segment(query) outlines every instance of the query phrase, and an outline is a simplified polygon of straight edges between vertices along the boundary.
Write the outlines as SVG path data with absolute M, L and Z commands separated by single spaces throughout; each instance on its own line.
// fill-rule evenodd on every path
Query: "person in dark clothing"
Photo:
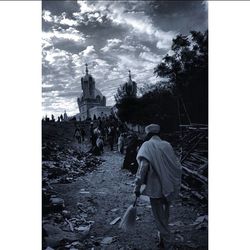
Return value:
M 139 138 L 135 135 L 132 135 L 129 140 L 128 145 L 126 149 L 126 152 L 123 164 L 122 169 L 126 169 L 130 171 L 132 174 L 136 174 L 138 168 L 138 164 L 136 158 L 138 150 L 138 149 L 142 143 L 142 141 L 138 139 Z
M 84 139 L 86 134 L 84 128 L 82 127 L 80 131 L 81 133 L 82 142 L 84 142 Z
M 96 140 L 97 138 L 95 132 L 94 134 L 94 130 L 93 123 L 91 123 L 90 130 L 90 139 L 92 146 L 92 148 L 96 146 Z
M 81 143 L 81 133 L 79 128 L 77 126 L 75 129 L 74 136 L 79 144 Z
M 101 152 L 97 145 L 96 145 L 92 147 L 90 151 L 90 153 L 91 153 L 96 156 L 100 156 L 101 154 Z

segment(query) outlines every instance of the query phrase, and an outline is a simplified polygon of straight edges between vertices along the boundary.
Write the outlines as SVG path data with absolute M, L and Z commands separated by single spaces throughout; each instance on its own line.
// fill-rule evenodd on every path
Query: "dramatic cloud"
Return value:
M 207 3 L 202 1 L 89 1 L 42 1 L 43 6 L 42 17 L 43 22 L 42 49 L 43 85 L 42 83 L 43 113 L 59 115 L 66 110 L 71 116 L 78 112 L 76 100 L 81 92 L 80 79 L 85 73 L 85 63 L 89 64 L 89 71 L 96 80 L 96 85 L 107 98 L 107 105 L 114 105 L 114 95 L 118 87 L 128 79 L 128 69 L 132 71 L 132 77 L 141 88 L 144 84 L 153 84 L 158 80 L 153 74 L 153 69 L 170 49 L 173 37 L 180 33 L 188 34 L 190 30 L 196 30 L 203 31 L 207 29 Z

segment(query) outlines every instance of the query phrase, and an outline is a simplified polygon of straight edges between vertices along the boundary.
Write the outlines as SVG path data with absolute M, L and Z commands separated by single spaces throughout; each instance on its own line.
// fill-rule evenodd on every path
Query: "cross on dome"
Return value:
M 131 72 L 132 71 L 128 70 L 129 74 L 129 78 L 131 81 Z
M 86 74 L 88 74 L 88 64 L 87 63 L 85 64 L 86 68 Z

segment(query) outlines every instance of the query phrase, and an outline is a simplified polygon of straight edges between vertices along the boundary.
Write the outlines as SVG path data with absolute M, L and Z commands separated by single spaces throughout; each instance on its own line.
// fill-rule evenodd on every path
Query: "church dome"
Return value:
M 88 68 L 88 64 L 85 64 L 86 67 L 85 72 L 86 72 L 84 78 L 83 76 L 83 81 L 94 82 L 95 82 L 95 81 L 91 74 L 89 74 Z
M 87 81 L 90 82 L 88 81 L 93 82 L 95 81 L 91 74 L 87 74 L 83 77 L 83 81 Z
M 98 96 L 100 96 L 101 99 L 103 96 L 100 90 L 99 89 L 95 89 L 95 98 Z

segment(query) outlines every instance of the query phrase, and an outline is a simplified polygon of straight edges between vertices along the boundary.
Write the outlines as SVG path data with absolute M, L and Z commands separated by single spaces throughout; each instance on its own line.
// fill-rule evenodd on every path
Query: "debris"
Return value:
M 49 142 L 47 143 L 43 142 L 42 149 L 42 172 L 43 188 L 45 185 L 47 186 L 53 183 L 70 183 L 74 181 L 79 177 L 86 173 L 88 171 L 93 170 L 99 165 L 104 161 L 98 158 L 87 152 L 84 153 L 76 151 L 77 150 L 67 148 L 68 144 L 63 147 L 59 146 L 56 142 Z
M 115 208 L 110 210 L 112 211 L 110 212 L 115 212 L 119 210 L 119 208 Z
M 110 225 L 115 225 L 117 222 L 121 220 L 121 217 L 119 217 L 115 218 L 112 222 L 111 220 Z
M 80 242 L 78 241 L 73 242 L 71 244 L 72 246 L 76 246 L 80 244 Z
M 64 210 L 63 209 L 62 214 L 63 216 L 68 219 L 72 216 L 71 215 L 70 211 Z
M 208 222 L 208 216 L 207 215 L 203 215 L 203 216 L 196 217 L 198 218 L 195 220 L 196 221 L 191 224 L 192 225 L 197 225 L 204 222 Z
M 197 230 L 202 229 L 206 229 L 208 226 L 207 222 L 202 222 L 204 223 L 201 223 L 195 227 Z
M 85 191 L 85 189 L 81 189 L 79 193 L 82 194 L 90 194 L 90 192 L 89 191 Z
M 67 240 L 65 241 L 72 242 L 78 240 L 76 234 L 72 232 L 66 232 L 61 229 L 60 229 L 58 225 L 46 224 L 43 225 L 43 226 L 48 236 L 45 237 L 46 244 L 51 247 L 54 248 L 58 247 L 62 241 L 63 240 Z
M 92 225 L 89 225 L 85 226 L 80 226 L 77 228 L 75 229 L 78 231 L 84 234 L 85 235 L 89 234 L 91 226 Z
M 181 142 L 179 139 L 181 138 L 174 138 L 172 144 L 176 149 L 180 149 L 182 157 L 181 156 L 182 170 L 182 181 L 180 197 L 190 203 L 194 202 L 198 202 L 204 209 L 204 213 L 207 209 L 208 197 L 208 127 L 205 125 L 194 124 L 190 125 L 182 125 L 182 131 Z
M 56 198 L 58 197 L 54 198 L 51 198 L 50 201 L 52 204 L 53 205 L 55 206 L 60 205 L 64 206 L 64 200 L 61 198 Z
M 103 238 L 103 240 L 101 241 L 101 245 L 108 245 L 112 243 L 113 241 L 113 237 L 107 237 Z
M 71 231 L 73 232 L 74 230 L 72 223 L 66 218 L 65 219 L 65 220 L 69 225 Z
M 175 237 L 175 239 L 180 241 L 183 242 L 184 241 L 184 237 L 182 235 L 178 234 L 176 234 Z
M 179 226 L 177 227 L 181 226 L 184 226 L 184 223 L 181 221 L 177 221 L 173 223 L 169 223 L 169 226 Z

